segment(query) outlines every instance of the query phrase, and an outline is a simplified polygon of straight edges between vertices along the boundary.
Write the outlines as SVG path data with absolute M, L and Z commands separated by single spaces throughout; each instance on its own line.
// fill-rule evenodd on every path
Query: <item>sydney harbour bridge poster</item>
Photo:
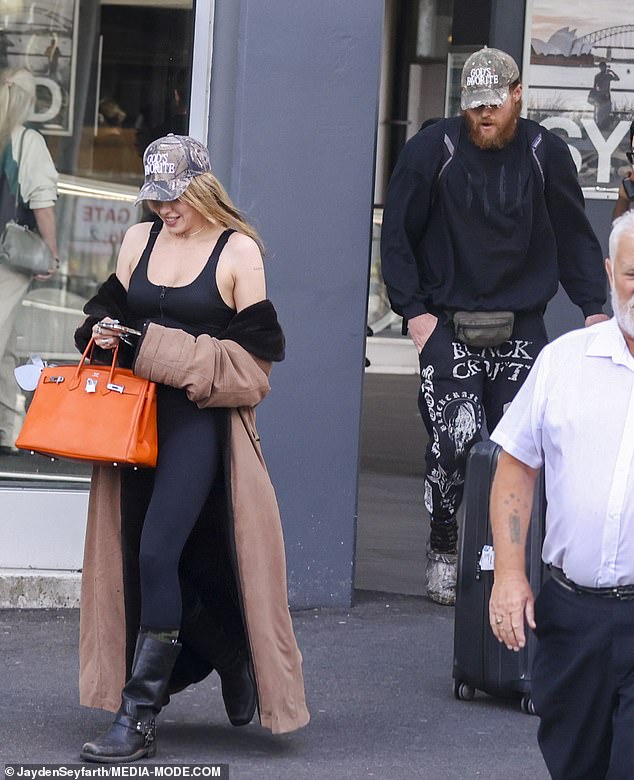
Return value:
M 628 18 L 623 0 L 533 0 L 527 4 L 526 39 L 523 74 L 525 91 L 524 98 L 528 117 L 557 132 L 569 144 L 586 196 L 606 196 L 606 190 L 616 190 L 620 180 L 630 169 L 625 154 L 629 147 L 629 126 L 634 117 L 634 24 L 623 24 Z

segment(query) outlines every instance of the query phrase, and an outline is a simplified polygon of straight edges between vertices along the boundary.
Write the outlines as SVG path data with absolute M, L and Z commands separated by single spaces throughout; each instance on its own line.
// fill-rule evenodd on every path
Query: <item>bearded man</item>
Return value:
M 517 64 L 506 52 L 487 47 L 469 56 L 463 68 L 461 98 L 462 116 L 439 121 L 421 130 L 404 146 L 388 186 L 382 226 L 382 270 L 393 310 L 403 317 L 403 332 L 409 332 L 420 356 L 421 383 L 418 404 L 429 437 L 423 499 L 431 520 L 426 569 L 426 592 L 434 602 L 451 605 L 455 602 L 457 527 L 456 514 L 462 497 L 466 457 L 471 446 L 482 438 L 484 425 L 491 432 L 527 376 L 539 351 L 548 342 L 542 314 L 561 282 L 569 297 L 582 310 L 586 326 L 607 318 L 602 312 L 606 290 L 600 246 L 588 221 L 574 163 L 565 142 L 545 128 L 520 117 L 522 91 Z
M 611 288 L 613 320 L 563 335 L 544 348 L 527 380 L 490 437 L 502 447 L 491 493 L 491 518 L 495 551 L 494 583 L 489 604 L 489 620 L 496 638 L 513 651 L 525 646 L 525 620 L 538 636 L 531 677 L 531 697 L 540 721 L 538 741 L 552 780 L 630 780 L 634 765 L 634 483 L 634 212 L 630 211 L 613 222 L 606 268 Z M 541 466 L 545 473 L 547 507 L 542 558 L 552 572 L 535 601 L 525 574 L 525 546 L 535 481 Z

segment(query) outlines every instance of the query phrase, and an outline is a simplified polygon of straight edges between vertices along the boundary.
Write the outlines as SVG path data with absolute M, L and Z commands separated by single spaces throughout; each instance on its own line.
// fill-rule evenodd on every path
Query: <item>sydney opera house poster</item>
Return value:
M 528 32 L 523 71 L 524 97 L 528 117 L 557 132 L 570 146 L 586 195 L 617 187 L 620 180 L 629 169 L 625 155 L 629 147 L 628 127 L 634 118 L 634 24 L 624 24 L 624 5 L 622 0 L 534 0 L 528 3 L 526 28 Z

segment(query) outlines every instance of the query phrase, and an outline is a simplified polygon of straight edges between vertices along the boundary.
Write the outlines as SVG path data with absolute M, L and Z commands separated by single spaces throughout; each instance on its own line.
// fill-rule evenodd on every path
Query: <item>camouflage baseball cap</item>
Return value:
M 176 200 L 187 188 L 194 177 L 211 170 L 208 150 L 204 145 L 192 137 L 170 134 L 154 141 L 146 148 L 143 159 L 145 175 L 145 180 L 136 200 L 137 205 L 141 200 L 169 201 Z
M 512 57 L 499 49 L 485 47 L 470 55 L 466 61 L 462 71 L 461 84 L 461 110 L 473 109 L 485 105 L 499 106 L 503 104 L 509 95 L 509 85 L 519 79 L 519 68 Z

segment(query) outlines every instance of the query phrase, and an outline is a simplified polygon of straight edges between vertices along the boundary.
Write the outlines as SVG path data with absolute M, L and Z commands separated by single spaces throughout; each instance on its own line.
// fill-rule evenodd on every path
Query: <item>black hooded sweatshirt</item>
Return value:
M 382 271 L 393 310 L 408 319 L 429 311 L 543 311 L 561 283 L 572 301 L 582 309 L 584 316 L 600 313 L 606 298 L 606 281 L 601 248 L 584 211 L 584 201 L 570 152 L 562 139 L 530 120 L 519 119 L 515 138 L 501 150 L 481 150 L 471 142 L 463 118 L 444 119 L 418 132 L 404 147 L 389 184 L 384 210 L 381 247 Z M 451 160 L 445 148 L 445 135 L 459 139 Z M 541 135 L 540 148 L 534 153 L 530 140 Z

